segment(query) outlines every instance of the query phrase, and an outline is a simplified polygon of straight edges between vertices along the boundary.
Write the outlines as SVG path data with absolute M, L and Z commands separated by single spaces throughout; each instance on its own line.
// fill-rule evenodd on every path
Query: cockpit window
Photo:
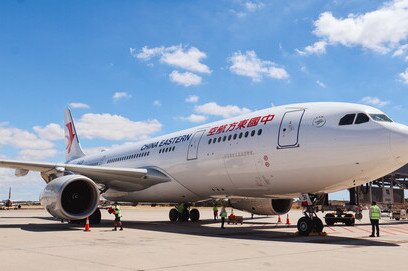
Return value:
M 346 115 L 340 119 L 339 125 L 341 126 L 345 125 L 349 125 L 353 124 L 356 114 L 348 114 Z
M 356 121 L 355 119 L 355 124 L 360 124 L 364 123 L 369 122 L 369 118 L 366 114 L 362 113 L 359 113 L 357 116 Z
M 384 114 L 370 114 L 370 116 L 374 121 L 387 122 L 393 122 L 389 117 Z

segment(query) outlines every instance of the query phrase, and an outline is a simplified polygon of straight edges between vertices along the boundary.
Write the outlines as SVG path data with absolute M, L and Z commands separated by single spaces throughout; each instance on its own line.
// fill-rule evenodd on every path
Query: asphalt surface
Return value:
M 103 210 L 103 223 L 98 226 L 91 226 L 91 232 L 84 232 L 82 227 L 53 220 L 45 210 L 0 210 L 0 270 L 168 270 L 331 270 L 406 270 L 408 250 L 408 221 L 397 222 L 384 217 L 381 221 L 381 235 L 378 239 L 368 237 L 371 231 L 366 212 L 365 217 L 353 227 L 337 226 L 325 227 L 328 236 L 318 236 L 302 237 L 295 235 L 297 219 L 301 216 L 301 211 L 291 211 L 289 215 L 290 225 L 286 225 L 286 216 L 282 217 L 283 224 L 277 224 L 277 217 L 255 217 L 251 220 L 249 214 L 236 211 L 235 215 L 244 215 L 244 223 L 240 225 L 226 225 L 226 229 L 220 229 L 220 223 L 212 220 L 212 210 L 207 208 L 200 209 L 202 221 L 195 223 L 172 223 L 168 221 L 168 212 L 170 208 L 152 207 L 123 208 L 124 231 L 112 231 L 112 216 Z

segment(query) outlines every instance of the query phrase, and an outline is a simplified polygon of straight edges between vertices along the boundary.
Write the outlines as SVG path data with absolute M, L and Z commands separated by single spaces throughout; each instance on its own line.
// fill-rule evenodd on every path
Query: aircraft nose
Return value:
M 408 163 L 408 126 L 402 125 L 397 125 L 399 126 L 394 128 L 390 133 L 390 138 L 391 150 L 393 155 L 395 159 L 399 160 L 404 164 Z

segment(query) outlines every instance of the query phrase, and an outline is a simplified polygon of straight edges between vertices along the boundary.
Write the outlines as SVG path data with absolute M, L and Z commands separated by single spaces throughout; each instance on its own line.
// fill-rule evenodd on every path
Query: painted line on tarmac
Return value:
M 355 232 L 345 227 L 339 227 L 350 232 L 354 233 Z
M 368 230 L 364 228 L 360 227 L 357 227 L 355 228 L 365 232 L 370 233 L 371 233 L 371 230 Z
M 329 226 L 326 226 L 326 228 L 327 228 L 334 232 L 337 231 L 335 229 Z
M 389 226 L 386 228 L 392 229 L 392 230 L 406 234 L 408 234 L 408 231 L 403 229 L 391 226 Z

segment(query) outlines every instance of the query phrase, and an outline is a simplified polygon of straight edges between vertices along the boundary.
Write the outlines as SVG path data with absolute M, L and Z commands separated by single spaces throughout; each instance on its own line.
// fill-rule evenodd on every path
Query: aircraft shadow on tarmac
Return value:
M 244 226 L 236 225 L 226 225 L 225 229 L 220 229 L 220 220 L 215 222 L 211 219 L 194 223 L 188 222 L 152 221 L 123 221 L 125 230 L 130 229 L 190 235 L 214 238 L 236 239 L 243 240 L 253 240 L 277 242 L 306 243 L 358 246 L 380 246 L 393 247 L 400 246 L 396 243 L 371 239 L 347 237 L 335 236 L 310 236 L 308 237 L 296 236 L 292 233 L 296 231 L 296 225 L 290 225 L 289 228 L 294 228 L 293 232 L 281 231 L 288 228 L 286 225 L 264 222 L 258 222 L 251 220 L 244 220 Z M 83 226 L 65 223 L 42 223 L 18 224 L 2 224 L 0 219 L 0 229 L 13 228 L 20 228 L 25 231 L 36 232 L 71 231 L 81 231 Z M 113 222 L 110 220 L 102 220 L 101 225 L 93 225 L 94 228 L 108 228 L 110 232 Z M 214 226 L 206 226 L 216 223 L 216 227 Z M 45 217 L 39 217 L 41 220 Z

